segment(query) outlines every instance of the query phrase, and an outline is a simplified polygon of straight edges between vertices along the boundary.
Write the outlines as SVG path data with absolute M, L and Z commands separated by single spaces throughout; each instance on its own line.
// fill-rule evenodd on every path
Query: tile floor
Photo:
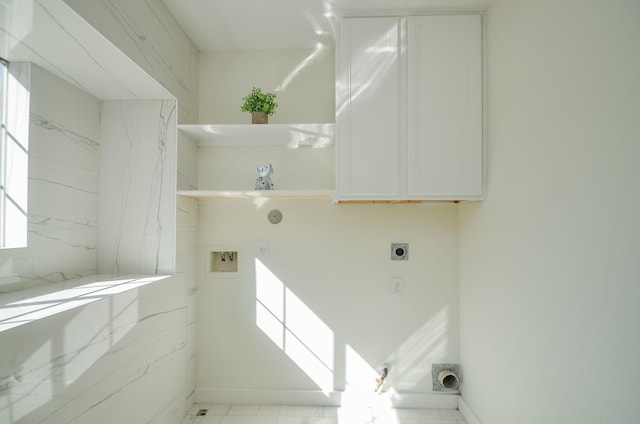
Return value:
M 317 406 L 263 405 L 199 404 L 195 404 L 180 424 L 468 424 L 458 410 L 428 409 L 388 409 L 365 407 L 356 408 Z M 207 409 L 206 415 L 202 416 L 196 415 L 200 409 Z

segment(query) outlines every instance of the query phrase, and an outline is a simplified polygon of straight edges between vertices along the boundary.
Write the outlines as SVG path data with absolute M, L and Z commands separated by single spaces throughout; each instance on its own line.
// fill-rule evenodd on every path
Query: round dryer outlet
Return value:
M 277 224 L 282 221 L 283 216 L 280 210 L 276 209 L 272 209 L 268 214 L 268 220 L 273 224 Z

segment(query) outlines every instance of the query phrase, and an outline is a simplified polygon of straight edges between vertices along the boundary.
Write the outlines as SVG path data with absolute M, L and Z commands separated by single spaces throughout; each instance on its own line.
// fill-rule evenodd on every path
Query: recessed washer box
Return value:
M 218 247 L 214 248 L 210 248 L 205 251 L 205 272 L 210 275 L 223 276 L 237 276 L 239 271 L 240 251 L 234 247 Z

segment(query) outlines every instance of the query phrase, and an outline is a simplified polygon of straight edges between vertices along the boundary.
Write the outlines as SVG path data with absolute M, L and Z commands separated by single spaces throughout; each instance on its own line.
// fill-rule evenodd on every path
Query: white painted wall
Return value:
M 289 190 L 331 190 L 335 187 L 334 178 L 334 150 L 332 145 L 319 148 L 304 147 L 294 148 L 286 148 L 282 146 L 244 146 L 222 147 L 204 146 L 197 149 L 198 176 L 199 188 L 203 190 L 254 190 L 257 176 L 256 167 L 273 164 L 273 173 L 271 177 L 276 189 Z
M 573 0 L 560 2 L 550 0 L 494 1 L 488 11 L 489 141 L 489 186 L 486 202 L 460 205 L 460 261 L 461 361 L 463 368 L 462 396 L 483 424 L 522 423 L 593 423 L 636 422 L 640 419 L 640 339 L 639 276 L 640 204 L 640 114 L 640 4 L 636 1 Z
M 279 200 L 265 203 L 226 199 L 201 201 L 199 208 L 199 236 L 198 353 L 197 397 L 201 400 L 217 400 L 233 391 L 246 401 L 255 400 L 256 391 L 267 390 L 274 393 L 290 390 L 289 402 L 297 400 L 296 393 L 324 390 L 364 389 L 366 394 L 373 393 L 375 375 L 356 375 L 360 365 L 378 370 L 385 361 L 393 367 L 386 387 L 402 393 L 431 393 L 431 363 L 458 361 L 457 204 L 413 205 L 334 205 L 328 201 Z M 239 275 L 206 274 L 206 254 L 209 249 L 238 250 Z M 295 345 L 296 337 L 324 362 L 322 378 L 309 376 L 309 370 L 291 350 Z M 409 262 L 390 261 L 391 242 L 409 242 Z M 392 276 L 404 277 L 404 296 L 391 296 L 390 289 Z M 268 241 L 269 255 L 261 259 L 263 265 L 256 265 L 256 241 Z M 273 208 L 279 208 L 285 216 L 279 225 L 268 223 L 267 214 Z M 262 328 L 273 322 L 280 336 L 271 337 Z M 295 337 L 277 342 L 283 331 L 282 321 Z M 284 297 L 285 318 L 276 303 Z M 276 281 L 265 277 L 272 273 Z M 274 322 L 276 315 L 283 320 Z
M 196 401 L 211 401 L 232 398 L 250 402 L 279 393 L 283 401 L 298 402 L 303 393 L 360 388 L 371 394 L 376 375 L 354 376 L 358 363 L 377 372 L 385 361 L 393 364 L 387 387 L 402 393 L 431 393 L 431 363 L 458 362 L 457 205 L 333 205 L 329 200 L 311 201 L 306 200 L 258 202 L 229 200 L 200 200 L 198 212 L 198 334 Z M 204 52 L 200 53 L 200 123 L 237 124 L 250 123 L 250 116 L 240 111 L 241 99 L 255 86 L 277 93 L 280 107 L 269 123 L 335 122 L 333 50 L 274 50 L 270 51 Z M 274 162 L 274 178 L 277 187 L 295 189 L 333 187 L 333 148 L 273 152 L 276 148 L 251 148 L 203 147 L 198 150 L 197 186 L 203 189 L 252 189 L 255 179 L 255 166 Z M 321 380 L 306 368 L 291 350 L 295 337 L 278 342 L 264 332 L 263 303 L 261 272 L 256 273 L 255 250 L 257 240 L 267 240 L 271 250 L 263 265 L 279 279 L 280 289 L 290 289 L 284 305 L 304 305 L 310 318 L 301 318 L 296 311 L 288 310 L 285 325 L 324 362 Z M 236 277 L 206 274 L 206 249 L 239 250 L 240 274 Z M 410 261 L 401 263 L 390 261 L 391 242 L 410 242 Z M 405 296 L 396 297 L 389 294 L 392 276 L 404 277 Z M 267 222 L 267 212 L 279 207 L 285 215 L 282 224 L 274 225 Z M 314 163 L 313 180 L 307 177 L 308 171 L 291 163 Z M 193 179 L 187 167 L 181 175 L 183 188 Z M 190 155 L 192 144 L 182 139 L 183 150 Z M 274 323 L 282 336 L 282 323 Z
M 244 124 L 252 122 L 249 113 L 241 112 L 242 98 L 249 94 L 253 86 L 259 87 L 265 92 L 276 92 L 279 106 L 275 114 L 269 117 L 269 123 L 331 123 L 335 121 L 334 88 L 334 49 L 325 48 L 317 50 L 281 50 L 201 52 L 199 64 L 200 85 L 199 108 L 199 122 L 209 124 Z

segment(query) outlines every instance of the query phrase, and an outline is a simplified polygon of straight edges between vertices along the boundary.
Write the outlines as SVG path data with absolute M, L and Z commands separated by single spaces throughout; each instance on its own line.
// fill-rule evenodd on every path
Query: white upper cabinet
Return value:
M 336 138 L 341 141 L 337 156 L 337 191 L 340 196 L 378 195 L 396 196 L 399 186 L 399 154 L 398 150 L 399 106 L 398 100 L 400 77 L 399 49 L 400 23 L 399 18 L 360 18 L 341 20 L 337 50 L 336 113 Z
M 337 113 L 336 124 L 337 160 L 337 200 L 452 200 L 481 199 L 483 195 L 482 65 L 482 40 L 481 19 L 480 15 L 435 15 L 403 18 L 349 18 L 341 21 L 337 50 Z
M 409 17 L 408 25 L 408 196 L 433 196 L 445 198 L 465 198 L 482 196 L 482 166 L 483 162 L 482 125 L 482 89 L 481 24 L 479 15 Z

